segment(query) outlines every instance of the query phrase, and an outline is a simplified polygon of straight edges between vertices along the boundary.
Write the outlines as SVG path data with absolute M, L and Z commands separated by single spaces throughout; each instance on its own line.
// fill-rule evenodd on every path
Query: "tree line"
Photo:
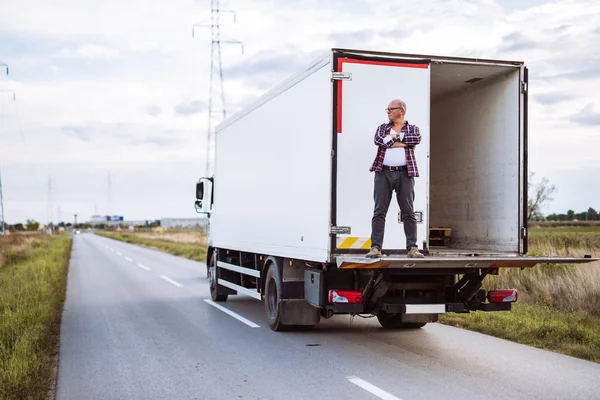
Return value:
M 554 213 L 547 216 L 544 218 L 548 221 L 596 221 L 600 220 L 600 214 L 594 208 L 590 207 L 587 211 L 577 213 L 573 210 L 569 210 L 565 213 L 558 214 Z
M 101 223 L 99 224 L 81 223 L 74 224 L 70 222 L 66 222 L 53 223 L 51 222 L 45 227 L 53 229 L 58 229 L 62 228 L 67 230 L 72 228 L 81 229 L 87 229 L 92 228 L 101 229 L 114 228 L 118 226 L 124 228 L 125 224 L 107 224 Z M 8 224 L 4 224 L 6 231 L 14 232 L 25 231 L 38 231 L 42 226 L 39 222 L 29 218 L 25 223 Z M 160 226 L 160 220 L 147 220 L 144 225 L 136 225 L 135 228 L 151 228 Z

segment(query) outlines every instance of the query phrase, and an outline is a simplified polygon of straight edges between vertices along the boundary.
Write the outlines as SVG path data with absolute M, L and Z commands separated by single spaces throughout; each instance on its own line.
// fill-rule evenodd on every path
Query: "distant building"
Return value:
M 160 223 L 161 221 L 161 227 L 169 229 L 172 228 L 186 228 L 199 227 L 206 228 L 208 220 L 207 218 L 198 217 L 194 218 L 161 218 Z

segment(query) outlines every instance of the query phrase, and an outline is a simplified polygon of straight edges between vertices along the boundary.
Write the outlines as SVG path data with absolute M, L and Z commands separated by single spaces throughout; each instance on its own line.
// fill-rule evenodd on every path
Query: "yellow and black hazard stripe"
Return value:
M 371 239 L 363 237 L 337 237 L 337 249 L 359 249 L 370 250 L 371 246 Z
M 342 269 L 378 269 L 389 268 L 391 264 L 389 263 L 382 263 L 380 262 L 378 263 L 367 264 L 363 263 L 342 263 L 339 268 Z

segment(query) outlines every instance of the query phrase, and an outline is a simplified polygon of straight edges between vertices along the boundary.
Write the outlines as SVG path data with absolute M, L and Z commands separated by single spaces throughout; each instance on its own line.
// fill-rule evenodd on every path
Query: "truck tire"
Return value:
M 384 329 L 417 329 L 421 328 L 427 324 L 425 323 L 407 323 L 401 321 L 401 314 L 391 314 L 384 312 L 377 312 L 377 318 L 379 322 Z
M 268 268 L 265 281 L 264 304 L 269 326 L 274 331 L 280 331 L 289 330 L 288 326 L 281 323 L 282 312 L 282 308 L 279 303 L 282 291 L 281 290 L 282 282 L 276 267 L 273 263 Z
M 217 250 L 213 251 L 208 267 L 207 265 L 208 271 L 208 276 L 210 288 L 211 299 L 216 302 L 223 302 L 227 300 L 228 296 L 227 294 L 218 294 L 218 288 L 216 272 Z

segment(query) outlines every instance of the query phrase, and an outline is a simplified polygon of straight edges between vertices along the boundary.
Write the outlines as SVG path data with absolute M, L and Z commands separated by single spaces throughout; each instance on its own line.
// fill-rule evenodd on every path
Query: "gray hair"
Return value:
M 406 103 L 402 100 L 398 99 L 393 100 L 396 102 L 397 102 L 399 107 L 403 109 L 406 114 L 407 108 Z

